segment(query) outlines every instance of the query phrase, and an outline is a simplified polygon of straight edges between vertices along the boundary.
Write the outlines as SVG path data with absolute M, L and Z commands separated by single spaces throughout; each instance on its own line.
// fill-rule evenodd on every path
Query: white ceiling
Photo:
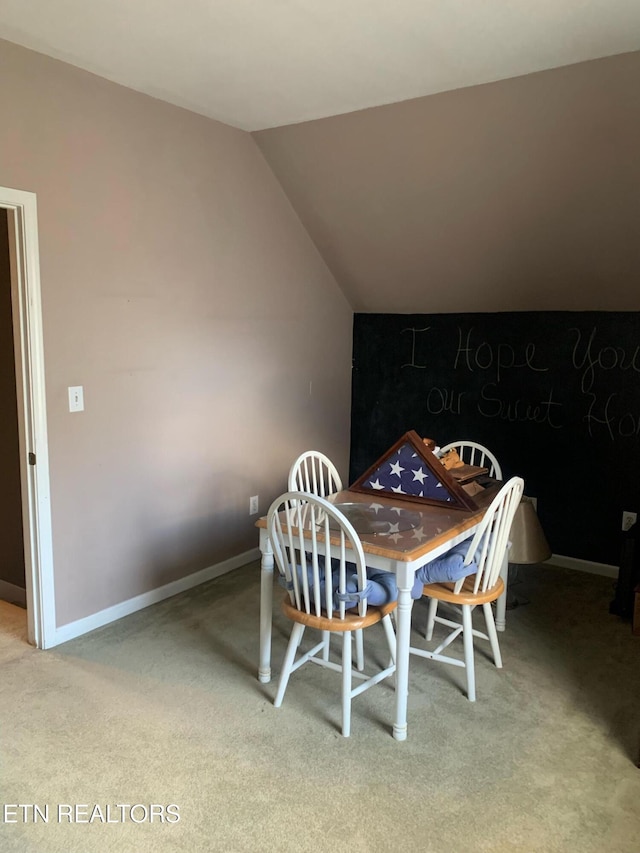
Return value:
M 640 0 L 0 0 L 0 36 L 90 71 L 124 85 L 248 131 L 314 119 L 597 58 L 640 49 Z

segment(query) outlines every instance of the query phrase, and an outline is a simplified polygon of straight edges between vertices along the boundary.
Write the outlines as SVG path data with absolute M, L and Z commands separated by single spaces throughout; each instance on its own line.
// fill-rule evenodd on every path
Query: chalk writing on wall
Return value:
M 473 412 L 488 420 L 497 418 L 510 422 L 529 421 L 558 430 L 567 425 L 568 411 L 566 396 L 571 395 L 574 404 L 578 393 L 582 400 L 583 415 L 580 420 L 590 436 L 601 432 L 610 440 L 638 435 L 640 431 L 640 411 L 623 410 L 620 405 L 620 392 L 614 391 L 599 396 L 593 389 L 604 374 L 630 372 L 628 379 L 640 381 L 640 344 L 629 348 L 618 345 L 603 344 L 599 339 L 597 326 L 593 326 L 586 335 L 580 328 L 570 327 L 564 331 L 570 346 L 565 348 L 557 339 L 551 362 L 534 340 L 516 344 L 478 336 L 473 326 L 457 326 L 455 340 L 451 342 L 451 376 L 461 380 L 455 385 L 432 385 L 425 389 L 425 405 L 428 415 L 439 415 L 445 412 L 457 415 Z M 420 328 L 408 327 L 399 331 L 408 350 L 401 368 L 411 370 L 429 370 L 430 326 Z M 551 379 L 541 391 L 542 396 L 534 398 L 503 393 L 504 379 L 513 373 L 549 374 Z M 482 385 L 471 394 L 457 388 L 464 384 L 465 374 L 482 375 Z M 567 387 L 567 380 L 573 370 L 577 387 Z M 527 377 L 521 375 L 519 379 L 522 390 L 527 389 Z M 559 390 L 554 384 L 553 377 L 561 379 Z
M 354 479 L 410 428 L 441 443 L 464 438 L 484 443 L 495 453 L 507 475 L 524 475 L 527 493 L 538 497 L 539 510 L 555 552 L 615 564 L 619 557 L 621 509 L 640 511 L 640 312 L 507 312 L 482 314 L 406 315 L 357 314 L 354 320 L 351 456 L 350 476 Z M 566 505 L 576 508 L 570 525 L 566 524 Z

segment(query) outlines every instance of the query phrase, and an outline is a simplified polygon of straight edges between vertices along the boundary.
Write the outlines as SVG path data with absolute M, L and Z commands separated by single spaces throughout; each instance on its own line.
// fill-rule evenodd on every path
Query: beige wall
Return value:
M 25 585 L 24 553 L 23 544 L 19 449 L 16 394 L 15 363 L 14 359 L 7 212 L 0 208 L 0 532 L 0 580 L 24 589 Z
M 300 451 L 315 446 L 332 456 L 346 477 L 349 440 L 351 309 L 297 218 L 250 135 L 168 105 L 12 44 L 0 42 L 2 73 L 0 77 L 0 185 L 37 193 L 46 371 L 57 623 L 63 625 L 257 546 L 257 532 L 248 514 L 249 496 L 260 494 L 262 512 L 285 485 L 288 466 Z M 86 411 L 68 413 L 68 385 L 84 385 Z
M 253 134 L 356 312 L 435 312 L 580 309 L 635 310 L 640 309 L 640 253 L 637 233 L 640 213 L 640 56 L 637 52 L 311 122 L 259 132 Z

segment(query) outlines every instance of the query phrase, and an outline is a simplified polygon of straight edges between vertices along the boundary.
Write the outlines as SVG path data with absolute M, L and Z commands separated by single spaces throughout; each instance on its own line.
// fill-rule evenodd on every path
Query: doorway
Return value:
M 0 471 L 0 517 L 2 521 L 2 540 L 0 544 L 0 599 L 26 608 L 26 593 L 20 472 L 20 460 L 12 309 L 8 219 L 8 211 L 0 207 L 0 436 L 1 460 Z
M 0 306 L 7 308 L 6 322 L 12 326 L 13 354 L 14 421 L 6 430 L 13 436 L 7 445 L 2 434 L 1 451 L 4 459 L 17 449 L 17 464 L 13 479 L 19 506 L 11 509 L 15 537 L 21 539 L 22 560 L 20 571 L 13 560 L 12 578 L 19 582 L 7 581 L 11 586 L 4 590 L 20 589 L 20 583 L 24 578 L 24 601 L 27 611 L 27 630 L 29 642 L 39 648 L 47 648 L 56 644 L 55 605 L 54 594 L 44 362 L 40 289 L 36 197 L 33 193 L 0 187 L 0 262 L 8 272 L 8 284 L 4 276 L 0 281 L 3 290 Z M 5 353 L 6 359 L 11 357 L 10 347 Z M 3 373 L 11 373 L 10 369 L 3 367 Z M 20 551 L 16 540 L 13 547 Z

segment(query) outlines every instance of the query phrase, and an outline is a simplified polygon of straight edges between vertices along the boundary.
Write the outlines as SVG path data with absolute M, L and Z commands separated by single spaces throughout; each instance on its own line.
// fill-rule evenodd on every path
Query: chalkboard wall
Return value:
M 640 312 L 517 312 L 509 313 L 410 315 L 355 314 L 354 323 L 350 483 L 354 480 L 406 431 L 412 429 L 442 445 L 456 439 L 471 439 L 486 445 L 498 457 L 505 478 L 518 474 L 525 479 L 525 493 L 538 498 L 538 513 L 554 553 L 617 566 L 620 556 L 622 510 L 640 511 Z

